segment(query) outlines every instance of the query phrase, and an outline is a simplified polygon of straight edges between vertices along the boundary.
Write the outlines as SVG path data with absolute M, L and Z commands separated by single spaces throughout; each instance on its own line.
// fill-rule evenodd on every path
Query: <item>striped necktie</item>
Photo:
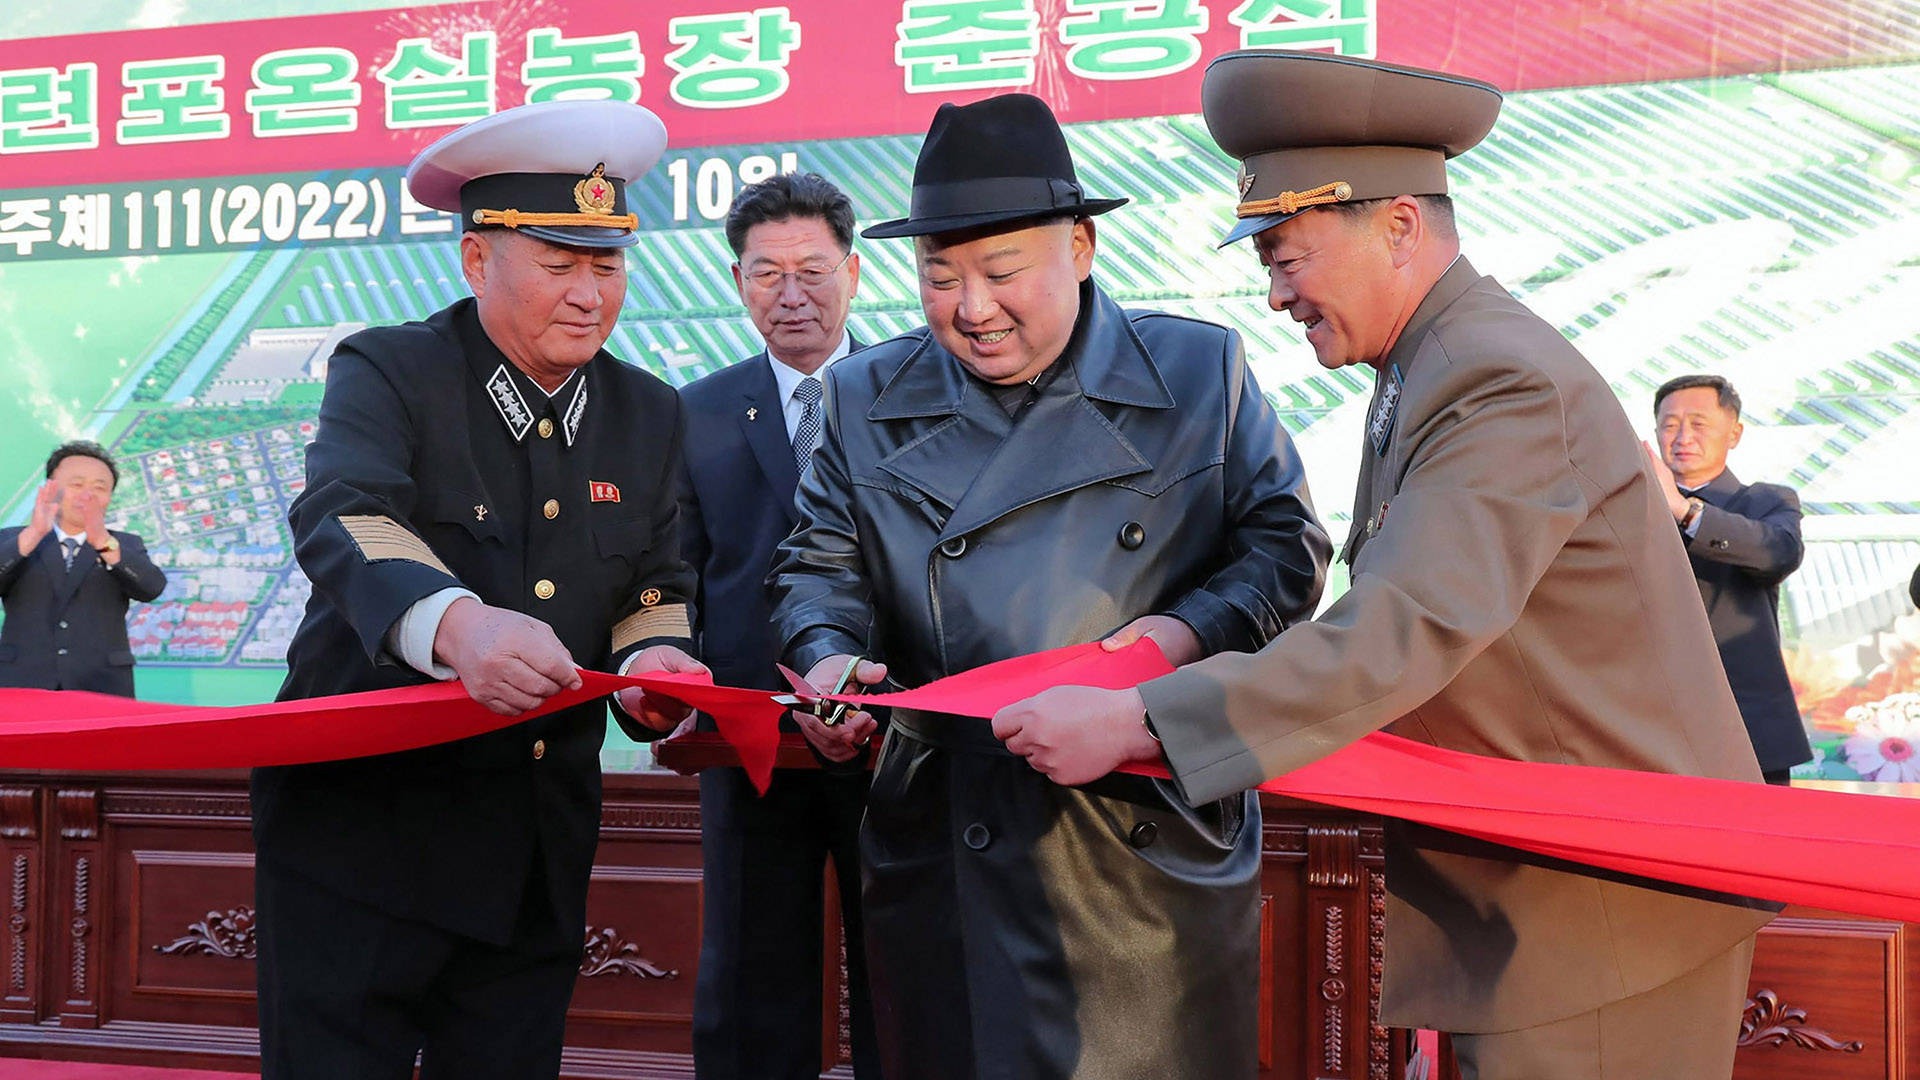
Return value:
M 71 537 L 62 539 L 62 544 L 66 569 L 71 572 L 79 547 L 79 541 Z

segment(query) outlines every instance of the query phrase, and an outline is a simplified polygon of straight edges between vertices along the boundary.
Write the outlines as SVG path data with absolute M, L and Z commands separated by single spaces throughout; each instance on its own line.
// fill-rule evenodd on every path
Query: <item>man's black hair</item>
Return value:
M 725 236 L 736 257 L 743 254 L 749 229 L 757 225 L 799 218 L 816 218 L 826 223 L 843 251 L 851 251 L 854 233 L 855 217 L 849 196 L 816 172 L 796 172 L 780 174 L 740 189 L 729 210 L 724 225 Z
M 79 456 L 93 458 L 104 464 L 108 469 L 112 478 L 113 486 L 117 488 L 119 474 L 114 460 L 105 448 L 95 442 L 87 440 L 71 440 L 61 445 L 54 450 L 47 461 L 45 471 L 46 477 L 51 478 L 59 464 L 67 458 Z
M 1682 390 L 1698 388 L 1710 388 L 1715 389 L 1719 406 L 1729 411 L 1736 420 L 1741 416 L 1741 399 L 1728 380 L 1721 376 L 1713 374 L 1695 374 L 1680 376 L 1670 380 L 1659 387 L 1654 396 L 1653 409 L 1657 419 L 1661 403 L 1671 394 Z

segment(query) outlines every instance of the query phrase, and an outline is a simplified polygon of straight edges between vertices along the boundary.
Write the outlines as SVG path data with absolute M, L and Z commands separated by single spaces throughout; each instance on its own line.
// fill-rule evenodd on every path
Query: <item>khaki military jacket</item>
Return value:
M 1183 795 L 1197 804 L 1286 772 L 1379 729 L 1454 750 L 1527 761 L 1618 767 L 1757 781 L 1760 777 L 1678 534 L 1631 426 L 1606 382 L 1555 329 L 1461 259 L 1435 284 L 1381 367 L 1346 550 L 1353 586 L 1316 621 L 1290 629 L 1256 654 L 1219 654 L 1141 688 Z M 1388 824 L 1388 918 L 1382 1013 L 1388 1023 L 1464 1032 L 1503 1031 L 1555 1021 L 1661 985 L 1726 951 L 1771 917 L 1762 911 L 1499 858 L 1497 852 L 1442 852 L 1408 825 Z

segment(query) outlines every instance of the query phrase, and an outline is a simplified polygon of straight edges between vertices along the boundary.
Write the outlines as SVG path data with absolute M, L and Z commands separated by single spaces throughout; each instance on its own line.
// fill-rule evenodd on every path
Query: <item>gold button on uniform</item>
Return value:
M 541 600 L 551 599 L 555 595 L 556 588 L 553 582 L 547 579 L 541 579 L 534 585 L 534 593 Z
M 537 425 L 538 434 L 543 438 L 549 438 L 553 435 L 555 427 L 554 422 L 549 418 L 542 418 Z
M 532 747 L 532 755 L 535 760 L 539 760 L 543 758 L 546 750 L 544 740 L 540 739 L 536 739 Z
M 550 520 L 554 519 L 558 516 L 560 508 L 557 500 L 548 499 L 543 507 L 543 512 L 545 517 Z

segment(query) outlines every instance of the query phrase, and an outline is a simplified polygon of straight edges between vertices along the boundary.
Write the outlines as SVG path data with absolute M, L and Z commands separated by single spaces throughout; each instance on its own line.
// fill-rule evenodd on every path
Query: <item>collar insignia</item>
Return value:
M 562 425 L 566 442 L 569 447 L 573 446 L 582 423 L 588 398 L 585 372 L 578 375 L 579 383 L 563 415 Z
M 501 364 L 487 381 L 486 386 L 495 405 L 516 442 L 521 441 L 534 422 L 531 412 L 507 370 L 506 365 Z
M 1391 366 L 1386 374 L 1386 383 L 1375 406 L 1368 423 L 1368 435 L 1377 454 L 1383 454 L 1392 430 L 1402 387 L 1402 377 L 1397 364 Z

